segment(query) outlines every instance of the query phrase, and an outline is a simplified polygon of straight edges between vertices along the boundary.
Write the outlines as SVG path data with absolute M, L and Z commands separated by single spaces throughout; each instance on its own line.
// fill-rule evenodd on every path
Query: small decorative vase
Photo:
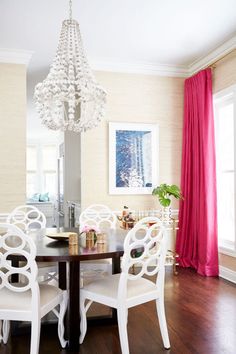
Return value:
M 76 233 L 71 233 L 69 236 L 69 254 L 72 255 L 76 255 L 78 254 L 79 246 L 78 241 L 79 243 L 78 234 Z
M 91 249 L 95 246 L 97 238 L 96 233 L 94 230 L 89 230 L 91 231 L 86 232 L 86 248 Z
M 164 222 L 162 223 L 169 224 L 171 223 L 171 207 L 163 207 L 162 205 L 161 210 L 161 220 Z

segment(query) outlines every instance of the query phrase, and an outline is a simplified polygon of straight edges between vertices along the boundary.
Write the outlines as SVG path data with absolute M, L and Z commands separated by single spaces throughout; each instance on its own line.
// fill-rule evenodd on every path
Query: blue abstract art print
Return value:
M 157 158 L 157 126 L 152 124 L 137 124 L 127 123 L 123 124 L 119 123 L 110 123 L 109 128 L 109 133 L 110 177 L 110 187 L 109 189 L 111 194 L 145 194 L 150 193 L 157 182 L 157 167 L 158 163 Z

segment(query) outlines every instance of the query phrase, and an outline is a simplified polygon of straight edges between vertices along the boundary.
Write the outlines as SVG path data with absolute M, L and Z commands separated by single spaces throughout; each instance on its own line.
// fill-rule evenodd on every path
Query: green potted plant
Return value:
M 157 196 L 161 206 L 165 207 L 169 207 L 171 203 L 171 201 L 170 197 L 172 196 L 176 198 L 177 199 L 182 199 L 180 188 L 176 185 L 161 184 L 161 185 L 153 189 L 152 194 L 152 195 Z

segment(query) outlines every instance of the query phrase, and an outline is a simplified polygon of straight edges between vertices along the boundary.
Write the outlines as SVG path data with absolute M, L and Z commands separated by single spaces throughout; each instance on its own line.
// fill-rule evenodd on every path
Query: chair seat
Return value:
M 8 289 L 4 287 L 4 288 L 0 290 L 0 309 L 3 310 L 11 309 L 12 310 L 27 311 L 31 311 L 31 290 L 29 290 L 25 292 L 17 293 L 19 292 L 13 292 Z M 41 284 L 39 285 L 40 291 L 40 307 L 42 308 L 43 307 L 55 298 L 56 295 L 62 294 L 63 291 L 57 287 L 46 284 Z
M 106 303 L 108 300 L 112 306 L 116 307 L 117 300 L 118 288 L 120 278 L 120 274 L 113 274 L 115 275 L 108 276 L 101 279 L 95 280 L 91 283 L 84 285 L 83 289 L 80 290 L 85 293 L 85 297 L 92 299 L 92 296 L 95 302 L 96 300 L 92 294 L 96 294 L 95 297 L 97 297 L 106 299 Z M 134 281 L 128 279 L 127 288 L 127 296 L 126 298 L 127 302 L 131 302 L 136 299 L 140 296 L 146 295 L 152 297 L 156 297 L 157 291 L 156 284 L 149 280 L 144 278 L 140 278 Z

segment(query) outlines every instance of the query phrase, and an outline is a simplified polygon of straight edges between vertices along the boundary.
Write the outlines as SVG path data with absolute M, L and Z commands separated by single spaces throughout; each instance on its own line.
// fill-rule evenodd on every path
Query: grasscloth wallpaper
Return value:
M 0 167 L 1 171 L 0 176 L 0 213 L 7 213 L 17 206 L 25 203 L 26 189 L 26 164 L 25 166 L 26 154 L 26 67 L 23 65 L 9 64 L 0 64 Z
M 107 72 L 96 72 L 96 78 L 108 92 L 108 104 L 106 114 L 106 119 L 96 128 L 83 134 L 82 139 L 82 209 L 93 203 L 103 203 L 115 210 L 121 209 L 123 205 L 127 205 L 133 209 L 146 209 L 157 208 L 158 204 L 154 197 L 150 195 L 109 195 L 108 184 L 109 179 L 108 148 L 108 122 L 124 122 L 125 127 L 125 122 L 144 123 L 157 123 L 159 126 L 159 158 L 156 162 L 159 166 L 159 182 L 175 183 L 180 184 L 181 147 L 182 133 L 183 101 L 183 78 L 177 78 L 131 74 L 126 74 Z

